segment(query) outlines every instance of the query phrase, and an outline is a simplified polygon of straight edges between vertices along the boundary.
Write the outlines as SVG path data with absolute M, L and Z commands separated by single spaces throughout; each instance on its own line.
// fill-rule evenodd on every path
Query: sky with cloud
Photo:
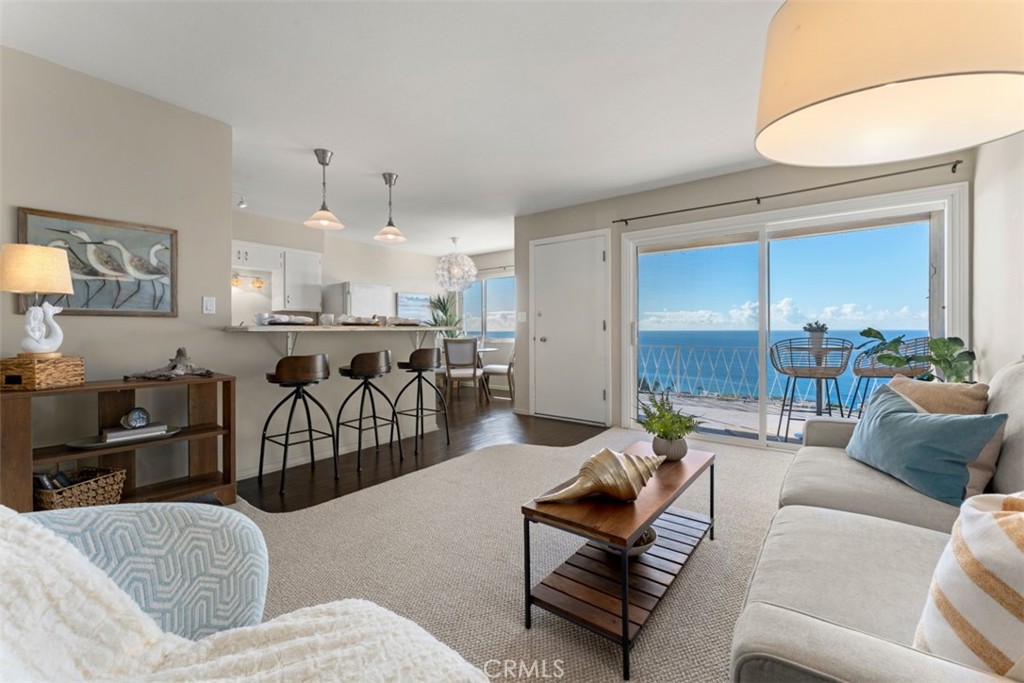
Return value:
M 926 330 L 928 325 L 928 223 L 915 223 L 891 227 L 771 241 L 769 247 L 770 327 L 777 330 L 799 330 L 807 321 L 820 320 L 834 330 L 858 330 L 870 326 L 885 330 Z M 758 326 L 758 244 L 743 244 L 640 255 L 639 267 L 639 326 L 641 330 L 756 330 Z

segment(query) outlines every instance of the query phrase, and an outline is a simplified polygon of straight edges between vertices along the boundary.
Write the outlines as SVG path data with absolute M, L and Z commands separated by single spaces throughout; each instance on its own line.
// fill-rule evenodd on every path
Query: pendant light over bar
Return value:
M 320 148 L 314 150 L 318 162 L 322 167 L 322 204 L 319 210 L 313 213 L 303 224 L 307 227 L 324 230 L 339 230 L 345 227 L 333 213 L 328 209 L 326 201 L 326 168 L 329 164 L 333 155 L 332 151 Z
M 760 94 L 755 147 L 762 156 L 781 163 L 805 166 L 850 166 L 907 160 L 963 149 L 1024 130 L 1024 2 L 922 0 L 899 2 L 787 0 L 772 19 L 767 39 Z
M 392 189 L 397 180 L 397 174 L 389 172 L 382 173 L 384 181 L 388 187 L 388 219 L 387 223 L 374 237 L 375 240 L 389 243 L 398 243 L 405 242 L 407 238 L 402 233 L 394 224 L 392 218 Z

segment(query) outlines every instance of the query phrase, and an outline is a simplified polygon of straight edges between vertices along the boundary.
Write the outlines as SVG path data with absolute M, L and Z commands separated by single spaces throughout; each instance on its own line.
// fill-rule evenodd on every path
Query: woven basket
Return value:
M 126 476 L 126 470 L 87 467 L 66 472 L 73 484 L 58 490 L 35 489 L 34 494 L 35 509 L 48 510 L 119 503 Z

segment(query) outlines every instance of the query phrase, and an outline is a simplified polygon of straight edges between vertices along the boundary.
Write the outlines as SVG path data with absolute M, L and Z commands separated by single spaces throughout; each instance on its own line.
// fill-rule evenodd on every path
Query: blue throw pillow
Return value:
M 888 386 L 884 385 L 875 391 L 855 429 L 847 448 L 847 453 L 856 460 L 893 476 L 925 495 L 956 506 L 963 502 L 969 477 L 967 465 L 977 459 L 986 445 L 1005 424 L 1008 418 L 1006 414 L 980 415 L 961 415 L 918 413 L 914 405 Z

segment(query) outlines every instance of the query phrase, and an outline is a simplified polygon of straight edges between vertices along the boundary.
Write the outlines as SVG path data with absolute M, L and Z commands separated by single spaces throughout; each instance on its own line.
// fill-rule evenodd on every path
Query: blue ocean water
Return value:
M 639 331 L 638 379 L 642 390 L 664 390 L 697 395 L 758 396 L 758 331 Z M 766 357 L 768 396 L 781 399 L 787 377 L 778 375 Z M 852 373 L 853 360 L 860 351 L 855 348 L 845 372 L 838 379 L 841 394 L 845 405 L 852 393 L 856 380 Z M 868 340 L 860 336 L 859 330 L 829 331 L 828 336 L 849 339 L 856 347 Z M 769 345 L 788 338 L 806 338 L 806 332 L 785 330 L 771 332 Z M 908 339 L 928 335 L 925 330 L 881 330 L 888 340 L 902 334 Z M 813 397 L 813 381 L 801 381 L 798 387 L 798 397 Z

